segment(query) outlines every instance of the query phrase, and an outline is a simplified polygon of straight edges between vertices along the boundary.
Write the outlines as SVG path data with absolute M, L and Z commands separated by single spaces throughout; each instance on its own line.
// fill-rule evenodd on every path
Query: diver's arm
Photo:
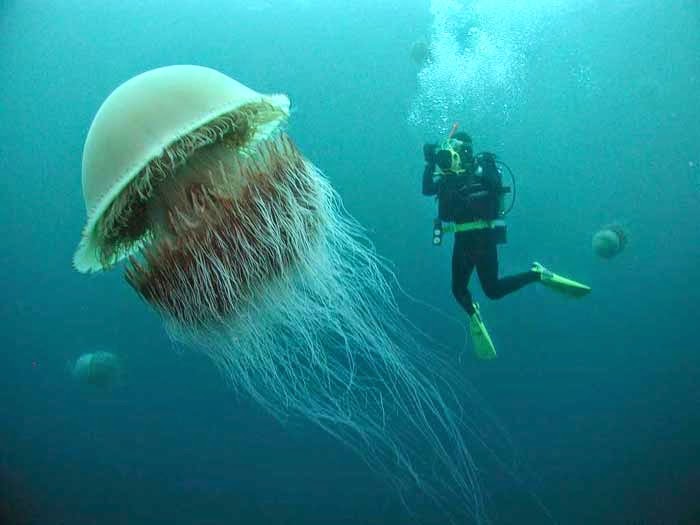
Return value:
M 436 166 L 435 150 L 437 146 L 433 144 L 424 144 L 423 151 L 426 164 L 423 175 L 422 190 L 423 195 L 428 196 L 436 195 L 438 192 L 438 183 L 434 178 L 435 164 Z
M 499 172 L 495 162 L 496 156 L 490 153 L 481 153 L 479 161 L 479 166 L 481 167 L 483 180 L 484 184 L 489 192 L 500 193 L 502 189 L 502 182 L 500 172 Z
M 435 165 L 433 164 L 427 163 L 425 167 L 423 175 L 422 190 L 422 194 L 426 196 L 430 196 L 438 194 L 438 182 L 434 180 L 434 175 Z

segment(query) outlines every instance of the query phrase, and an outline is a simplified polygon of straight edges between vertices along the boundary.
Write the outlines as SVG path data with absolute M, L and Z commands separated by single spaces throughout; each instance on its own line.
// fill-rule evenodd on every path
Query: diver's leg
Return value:
M 468 285 L 474 266 L 469 251 L 469 244 L 467 236 L 457 233 L 455 237 L 452 256 L 452 293 L 457 301 L 470 316 L 474 314 L 475 310 L 471 295 L 468 289 Z
M 521 273 L 499 279 L 498 274 L 498 259 L 497 246 L 495 242 L 488 242 L 483 247 L 476 262 L 476 267 L 480 282 L 485 295 L 491 299 L 499 299 L 519 289 L 528 284 L 540 281 L 540 276 L 537 272 L 531 271 Z
M 475 260 L 479 255 L 479 247 L 478 238 L 473 235 L 467 234 L 462 235 L 458 233 L 456 237 L 452 263 L 452 290 L 455 297 L 468 314 L 469 318 L 469 330 L 475 354 L 479 359 L 492 359 L 498 356 L 495 347 L 481 316 L 478 305 L 473 301 L 467 285 L 475 264 Z

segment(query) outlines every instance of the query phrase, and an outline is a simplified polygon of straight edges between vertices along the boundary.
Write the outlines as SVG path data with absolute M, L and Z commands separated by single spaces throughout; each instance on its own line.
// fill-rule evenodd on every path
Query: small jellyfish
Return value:
M 414 43 L 411 50 L 411 58 L 418 66 L 422 67 L 428 62 L 432 59 L 430 48 L 427 42 L 421 39 L 415 42 Z
M 87 353 L 80 356 L 75 362 L 72 367 L 71 372 L 74 378 L 81 383 L 101 389 L 108 389 L 117 385 L 121 376 L 122 367 L 120 359 L 115 355 L 109 352 L 103 351 L 98 351 L 93 353 Z
M 594 253 L 600 257 L 606 259 L 611 259 L 622 251 L 625 247 L 627 243 L 627 233 L 620 225 L 612 224 L 604 227 L 595 233 L 592 239 L 592 245 Z

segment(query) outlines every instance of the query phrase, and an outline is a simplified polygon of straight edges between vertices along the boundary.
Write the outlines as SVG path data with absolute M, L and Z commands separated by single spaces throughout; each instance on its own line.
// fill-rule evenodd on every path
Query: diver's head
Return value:
M 474 160 L 473 151 L 473 146 L 471 137 L 465 132 L 458 132 L 453 135 L 452 139 L 461 143 L 458 148 L 458 152 L 461 158 L 462 166 L 468 166 L 472 165 Z
M 471 137 L 465 132 L 458 132 L 443 142 L 440 147 L 436 152 L 436 163 L 441 170 L 456 173 L 463 173 L 471 169 L 474 161 L 473 156 L 473 149 Z

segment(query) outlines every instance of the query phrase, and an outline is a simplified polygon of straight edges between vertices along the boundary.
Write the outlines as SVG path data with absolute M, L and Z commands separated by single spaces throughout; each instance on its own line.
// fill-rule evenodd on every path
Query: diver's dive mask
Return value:
M 443 142 L 435 154 L 437 166 L 444 172 L 451 172 L 457 174 L 465 173 L 468 160 L 471 156 L 471 144 L 467 142 L 466 143 L 457 139 L 451 138 Z

